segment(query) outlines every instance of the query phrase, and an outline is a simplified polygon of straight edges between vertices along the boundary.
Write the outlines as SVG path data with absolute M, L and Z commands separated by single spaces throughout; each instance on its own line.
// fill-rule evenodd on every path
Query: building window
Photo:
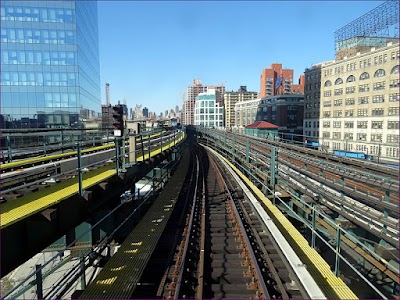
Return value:
M 369 99 L 368 95 L 367 97 L 359 97 L 358 100 L 358 104 L 368 104 L 369 100 Z
M 385 88 L 385 82 L 383 81 L 381 82 L 377 82 L 373 84 L 373 90 L 381 90 Z
M 357 114 L 357 116 L 368 116 L 368 109 L 358 109 Z
M 357 133 L 357 140 L 362 141 L 366 141 L 367 138 L 367 134 L 365 133 Z
M 344 94 L 343 93 L 343 89 L 342 88 L 340 89 L 336 89 L 334 90 L 334 94 L 335 96 L 340 95 Z
M 361 74 L 359 79 L 362 80 L 369 79 L 370 78 L 369 73 L 365 72 L 364 72 Z
M 383 121 L 372 121 L 371 125 L 372 129 L 382 129 L 383 127 Z
M 390 129 L 399 129 L 399 121 L 388 121 L 388 125 L 387 128 Z
M 356 80 L 355 77 L 356 76 L 351 75 L 347 78 L 346 82 L 354 82 Z
M 331 116 L 331 112 L 329 111 L 324 111 L 323 113 L 323 117 L 330 117 Z
M 388 115 L 390 116 L 394 115 L 398 116 L 399 114 L 399 107 L 389 107 L 388 111 Z
M 340 100 L 334 100 L 334 106 L 342 106 L 342 99 L 338 99 Z
M 394 79 L 396 80 L 391 80 L 390 82 L 390 86 L 388 87 L 392 88 L 395 88 L 399 87 L 400 79 Z
M 330 80 L 327 80 L 324 84 L 325 87 L 332 86 L 332 84 Z
M 387 135 L 387 143 L 394 143 L 398 144 L 399 142 L 399 135 Z
M 339 85 L 343 83 L 343 80 L 341 78 L 337 78 L 335 82 L 335 85 Z
M 344 139 L 349 140 L 353 140 L 353 133 L 344 133 Z
M 383 69 L 379 69 L 374 73 L 374 77 L 381 77 L 385 76 L 385 71 Z
M 346 121 L 348 122 L 344 122 L 344 128 L 354 128 L 354 121 Z
M 342 110 L 335 110 L 333 113 L 333 117 L 342 117 Z
M 384 95 L 374 95 L 372 99 L 372 102 L 375 103 L 383 103 L 384 101 Z
M 391 70 L 391 74 L 398 74 L 399 72 L 399 65 L 394 66 Z
M 331 91 L 325 91 L 324 93 L 324 97 L 330 97 L 332 95 Z
M 330 138 L 330 132 L 323 132 L 323 138 Z
M 336 139 L 341 139 L 341 133 L 339 132 L 333 132 L 333 138 Z
M 389 97 L 389 102 L 398 102 L 400 100 L 400 96 L 399 93 L 395 93 L 397 94 L 390 94 Z
M 333 124 L 333 128 L 341 128 L 341 121 L 334 121 Z
M 373 109 L 372 112 L 372 116 L 383 116 L 384 114 L 384 109 L 382 108 L 375 108 L 377 109 Z
M 353 98 L 348 98 L 345 100 L 345 104 L 348 105 L 354 105 L 355 103 L 355 99 Z
M 352 87 L 346 87 L 346 94 L 350 94 L 355 92 L 355 87 L 354 86 Z
M 357 121 L 357 128 L 360 129 L 366 129 L 368 125 L 368 121 Z
M 323 128 L 330 128 L 330 121 L 323 121 Z
M 367 84 L 363 84 L 365 85 L 359 85 L 359 92 L 368 92 L 369 90 L 369 85 Z
M 354 116 L 354 110 L 352 109 L 350 110 L 345 110 L 345 117 L 350 117 Z

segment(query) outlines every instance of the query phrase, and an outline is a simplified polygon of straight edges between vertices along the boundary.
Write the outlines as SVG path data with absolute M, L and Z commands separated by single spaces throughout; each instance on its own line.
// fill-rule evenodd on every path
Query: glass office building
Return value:
M 97 1 L 2 1 L 1 6 L 1 112 L 0 129 L 40 128 L 84 128 L 89 121 L 101 116 L 99 61 Z

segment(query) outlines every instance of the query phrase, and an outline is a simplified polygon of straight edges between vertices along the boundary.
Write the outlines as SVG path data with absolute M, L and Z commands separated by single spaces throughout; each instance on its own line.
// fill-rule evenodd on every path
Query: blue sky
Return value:
M 177 106 L 182 107 L 182 95 L 195 78 L 201 79 L 204 85 L 224 84 L 228 90 L 237 90 L 240 85 L 246 85 L 250 91 L 259 91 L 259 79 L 262 69 L 269 67 L 271 63 L 282 63 L 284 68 L 294 69 L 295 80 L 312 64 L 334 59 L 334 32 L 384 2 L 382 1 L 188 1 L 98 1 L 99 19 L 100 64 L 102 95 L 102 103 L 105 103 L 104 84 L 109 81 L 112 105 L 127 98 L 128 107 L 133 107 L 137 104 L 142 104 L 158 114 Z

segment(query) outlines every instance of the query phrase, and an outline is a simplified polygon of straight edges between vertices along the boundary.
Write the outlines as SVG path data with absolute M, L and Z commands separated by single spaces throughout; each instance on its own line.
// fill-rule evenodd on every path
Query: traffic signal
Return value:
M 120 130 L 121 137 L 123 135 L 124 129 L 124 119 L 123 115 L 124 115 L 123 107 L 120 105 L 117 105 L 113 106 L 113 125 L 116 130 Z

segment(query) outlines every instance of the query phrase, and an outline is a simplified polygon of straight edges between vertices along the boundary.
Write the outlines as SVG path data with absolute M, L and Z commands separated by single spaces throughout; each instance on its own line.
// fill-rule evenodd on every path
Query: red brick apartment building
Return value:
M 282 64 L 275 63 L 270 65 L 270 69 L 264 69 L 261 74 L 260 79 L 260 89 L 259 98 L 264 98 L 268 96 L 278 95 L 285 94 L 304 94 L 304 87 L 305 79 L 304 75 L 300 75 L 299 78 L 298 84 L 294 84 L 294 69 L 282 69 Z

